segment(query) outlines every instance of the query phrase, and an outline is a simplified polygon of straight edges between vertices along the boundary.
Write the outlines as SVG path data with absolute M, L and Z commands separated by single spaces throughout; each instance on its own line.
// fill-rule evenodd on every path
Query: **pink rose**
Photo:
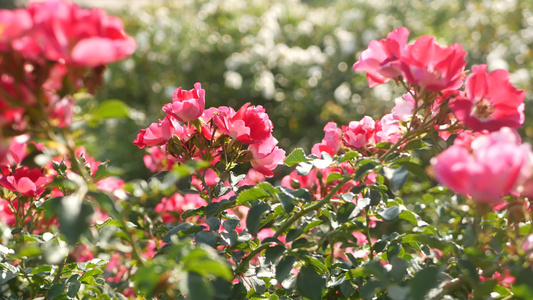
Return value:
M 457 44 L 447 47 L 439 45 L 436 41 L 435 37 L 427 36 L 422 36 L 416 40 L 414 44 L 408 46 L 407 50 L 402 53 L 401 59 L 400 57 L 402 74 L 406 81 L 411 84 L 415 84 L 428 91 L 439 92 L 449 89 L 457 89 L 462 86 L 466 52 L 464 52 L 461 45 Z
M 205 90 L 201 88 L 201 84 L 197 82 L 194 86 L 195 88 L 189 91 L 185 91 L 180 87 L 175 90 L 172 101 L 171 103 L 168 103 L 163 106 L 163 111 L 168 114 L 169 114 L 181 122 L 188 122 L 199 118 L 203 113 L 205 109 Z
M 389 33 L 386 39 L 370 42 L 369 46 L 362 54 L 359 60 L 353 65 L 353 69 L 356 71 L 366 72 L 369 83 L 369 87 L 373 87 L 377 85 L 385 83 L 392 79 L 399 77 L 401 75 L 400 68 L 400 63 L 399 59 L 406 47 L 409 34 L 409 30 L 403 26 L 402 28 L 396 29 Z
M 342 126 L 343 136 L 343 140 L 344 144 L 348 147 L 355 148 L 362 148 L 368 145 L 375 145 L 375 122 L 370 116 L 365 116 L 359 121 L 351 121 L 348 126 Z
M 251 161 L 252 167 L 267 177 L 273 177 L 274 173 L 271 171 L 279 165 L 283 163 L 285 158 L 285 151 L 277 147 L 278 141 L 272 136 L 262 143 L 258 144 L 253 144 L 248 147 L 248 150 L 252 153 L 253 157 Z
M 181 126 L 178 122 L 167 116 L 161 121 L 160 119 L 158 123 L 152 123 L 149 127 L 145 129 L 141 129 L 137 137 L 134 141 L 133 144 L 138 146 L 140 148 L 165 145 L 168 141 L 173 135 L 177 135 L 180 137 L 188 136 L 188 132 L 187 128 Z
M 341 137 L 342 131 L 335 122 L 330 122 L 325 125 L 324 129 L 325 135 L 320 144 L 315 144 L 312 149 L 311 153 L 321 158 L 321 152 L 326 152 L 332 156 L 336 155 L 340 149 L 342 145 Z
M 395 99 L 395 106 L 392 110 L 391 114 L 394 119 L 399 121 L 406 122 L 411 121 L 414 112 L 415 106 L 415 100 L 411 93 L 407 93 Z
M 12 138 L 10 144 L 6 153 L 3 158 L 0 155 L 0 167 L 18 166 L 27 155 L 26 149 L 27 145 L 26 143 L 29 139 L 29 135 L 25 134 L 26 135 L 20 135 Z
M 497 70 L 487 74 L 487 65 L 480 65 L 472 67 L 472 74 L 467 77 L 466 84 L 466 95 L 461 95 L 451 100 L 449 106 L 452 110 L 459 121 L 476 131 L 487 130 L 492 131 L 496 131 L 503 127 L 520 128 L 524 121 L 524 104 L 525 92 L 516 88 L 510 83 L 508 70 Z
M 47 1 L 45 2 L 33 2 L 29 4 L 28 9 L 33 21 L 33 27 L 29 36 L 40 48 L 46 58 L 53 61 L 61 61 L 89 67 L 94 67 L 123 59 L 131 55 L 136 47 L 135 41 L 125 33 L 122 22 L 118 18 L 109 16 L 104 10 L 96 8 L 88 10 L 66 1 Z
M 6 176 L 0 177 L 0 184 L 9 190 L 17 192 L 29 197 L 37 197 L 44 191 L 45 187 L 51 180 L 43 175 L 40 169 L 31 169 L 28 167 L 23 167 L 16 170 L 13 174 Z
M 515 185 L 523 165 L 531 154 L 530 145 L 521 145 L 512 129 L 503 127 L 502 130 L 475 138 L 471 144 L 471 151 L 460 144 L 453 145 L 431 160 L 437 181 L 450 188 L 457 193 L 468 195 L 476 202 L 494 204 L 498 204 L 503 196 L 508 195 Z
M 214 121 L 219 130 L 242 143 L 248 145 L 261 143 L 270 138 L 273 126 L 271 121 L 262 106 L 249 106 L 251 103 L 247 103 L 235 113 L 232 108 L 222 107 L 219 108 L 219 114 L 214 117 Z

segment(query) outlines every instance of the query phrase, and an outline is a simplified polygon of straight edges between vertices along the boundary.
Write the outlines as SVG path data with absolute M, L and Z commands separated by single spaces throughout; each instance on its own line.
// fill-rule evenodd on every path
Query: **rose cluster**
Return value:
M 196 83 L 194 89 L 186 91 L 180 87 L 174 93 L 172 102 L 164 105 L 163 110 L 166 114 L 164 118 L 146 128 L 141 130 L 134 142 L 139 148 L 150 147 L 158 147 L 149 149 L 150 155 L 144 158 L 149 168 L 154 170 L 161 169 L 153 164 L 163 164 L 169 169 L 175 162 L 183 162 L 187 160 L 201 160 L 209 162 L 215 168 L 217 164 L 222 165 L 227 172 L 232 168 L 234 163 L 239 164 L 249 162 L 254 169 L 269 177 L 274 176 L 273 169 L 284 161 L 285 152 L 277 146 L 278 142 L 272 135 L 273 126 L 271 121 L 262 106 L 250 106 L 249 102 L 236 111 L 230 107 L 222 107 L 205 109 L 205 92 L 200 83 Z
M 70 95 L 82 87 L 87 87 L 91 91 L 100 80 L 105 64 L 126 58 L 136 49 L 136 42 L 125 33 L 122 22 L 117 18 L 109 16 L 101 9 L 83 9 L 67 1 L 57 0 L 42 2 L 31 2 L 26 9 L 0 10 L 0 161 L 5 156 L 12 137 L 32 130 L 33 127 L 40 129 L 47 126 L 68 127 L 72 121 L 74 101 Z
M 405 28 L 398 28 L 389 33 L 386 39 L 371 42 L 358 61 L 353 65 L 354 70 L 366 72 L 370 87 L 393 80 L 398 84 L 404 86 L 408 93 L 394 100 L 396 105 L 390 117 L 406 127 L 405 136 L 419 137 L 432 129 L 436 129 L 444 140 L 459 133 L 453 145 L 432 160 L 433 170 L 437 180 L 458 193 L 470 196 L 474 201 L 493 204 L 500 203 L 505 195 L 531 195 L 531 185 L 533 169 L 531 162 L 532 153 L 528 144 L 522 144 L 515 130 L 521 127 L 524 121 L 524 91 L 518 89 L 510 83 L 508 70 L 487 71 L 487 65 L 479 65 L 472 67 L 470 74 L 466 77 L 465 62 L 466 53 L 459 44 L 444 46 L 437 43 L 435 37 L 423 36 L 408 44 L 409 31 Z M 366 116 L 362 121 L 347 128 L 361 128 L 358 135 L 353 135 L 344 129 L 343 138 L 345 146 L 361 144 L 371 139 L 369 133 L 373 123 Z

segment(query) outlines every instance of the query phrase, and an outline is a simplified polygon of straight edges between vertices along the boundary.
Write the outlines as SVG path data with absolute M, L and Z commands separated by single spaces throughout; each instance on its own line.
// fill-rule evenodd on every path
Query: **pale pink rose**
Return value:
M 205 109 L 205 90 L 201 88 L 201 84 L 197 82 L 194 86 L 195 88 L 189 91 L 185 91 L 180 87 L 175 90 L 172 101 L 171 103 L 168 103 L 163 106 L 163 111 L 171 115 L 179 121 L 182 122 L 188 122 L 199 118 L 203 113 Z
M 414 44 L 408 46 L 400 58 L 402 74 L 404 78 L 408 83 L 419 86 L 428 91 L 435 92 L 439 92 L 450 89 L 454 90 L 460 88 L 463 83 L 463 74 L 466 62 L 465 63 L 466 52 L 464 52 L 461 45 L 457 44 L 447 47 L 439 45 L 436 41 L 435 37 L 429 36 L 422 36 L 416 40 Z
M 403 134 L 403 128 L 395 118 L 390 114 L 385 114 L 381 120 L 375 122 L 375 140 L 376 144 L 382 142 L 388 142 L 394 144 L 399 141 Z
M 245 103 L 238 112 L 232 113 L 233 109 L 228 109 L 224 107 L 219 107 L 219 113 L 214 116 L 215 123 L 221 132 L 228 135 L 232 138 L 237 140 L 242 143 L 248 145 L 261 143 L 270 138 L 271 136 L 273 126 L 271 121 L 262 106 L 250 106 L 250 103 Z
M 0 167 L 18 166 L 27 155 L 26 148 L 27 150 L 27 142 L 29 139 L 29 135 L 25 134 L 21 135 L 15 137 L 10 140 L 11 142 L 6 153 L 2 159 L 0 155 Z
M 60 99 L 58 95 L 53 94 L 49 96 L 51 98 L 48 110 L 48 114 L 50 121 L 50 123 L 60 128 L 65 128 L 70 126 L 72 122 L 74 111 L 74 100 L 71 96 L 66 96 Z
M 530 145 L 521 145 L 512 129 L 503 127 L 500 131 L 478 137 L 471 142 L 471 150 L 459 144 L 450 147 L 431 160 L 437 181 L 450 188 L 457 193 L 470 196 L 475 202 L 494 204 L 500 203 L 503 196 L 508 195 L 512 190 L 516 183 L 523 165 L 531 154 Z
M 353 148 L 362 148 L 367 146 L 376 144 L 375 137 L 375 122 L 370 116 L 365 116 L 359 121 L 351 121 L 348 126 L 342 126 L 343 136 L 343 141 L 345 146 Z
M 320 144 L 315 144 L 312 149 L 311 153 L 320 157 L 322 152 L 326 152 L 332 156 L 336 155 L 342 146 L 342 141 L 341 139 L 342 131 L 335 122 L 330 122 L 325 125 L 324 129 L 325 135 Z
M 259 144 L 253 144 L 248 147 L 248 150 L 252 153 L 253 157 L 250 163 L 254 169 L 258 171 L 267 177 L 273 177 L 274 173 L 271 171 L 279 165 L 283 163 L 285 158 L 285 151 L 277 147 L 278 142 L 272 135 L 270 138 L 263 142 Z
M 366 72 L 369 83 L 369 87 L 373 87 L 387 82 L 391 79 L 395 79 L 401 75 L 399 58 L 405 50 L 407 46 L 407 41 L 409 34 L 409 30 L 404 27 L 393 30 L 387 37 L 388 38 L 377 41 L 370 42 L 369 46 L 362 54 L 358 61 L 353 65 L 353 69 L 356 71 Z
M 490 131 L 496 131 L 503 127 L 520 128 L 524 121 L 524 106 L 525 92 L 516 88 L 510 83 L 508 70 L 497 70 L 487 74 L 487 65 L 479 65 L 472 68 L 472 74 L 469 75 L 466 81 L 466 95 L 462 95 L 451 100 L 449 106 L 452 110 L 459 121 L 475 131 L 487 130 Z
M 399 121 L 406 122 L 411 121 L 415 107 L 415 100 L 411 93 L 407 93 L 395 99 L 395 106 L 392 110 L 391 114 L 394 119 Z

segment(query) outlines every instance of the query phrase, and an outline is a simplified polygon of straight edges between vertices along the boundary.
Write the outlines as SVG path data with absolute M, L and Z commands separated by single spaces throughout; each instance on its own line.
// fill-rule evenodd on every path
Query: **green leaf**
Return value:
M 392 206 L 385 209 L 385 210 L 379 213 L 383 220 L 389 222 L 395 221 L 398 219 L 400 212 L 400 207 L 396 206 Z
M 404 166 L 394 169 L 393 168 L 391 172 L 386 172 L 385 174 L 388 179 L 389 179 L 391 192 L 394 192 L 400 189 L 405 183 L 409 172 Z
M 338 172 L 332 172 L 327 176 L 326 183 L 328 183 L 332 182 L 336 180 L 339 180 L 343 178 L 343 175 Z
M 347 202 L 342 205 L 339 209 L 337 213 L 337 221 L 340 223 L 345 223 L 350 220 L 356 217 L 357 215 L 360 211 L 355 214 L 352 213 L 355 211 L 356 206 L 355 204 L 351 202 Z
M 246 219 L 246 225 L 249 232 L 249 233 L 255 237 L 260 228 L 260 224 L 262 215 L 267 211 L 270 210 L 270 206 L 267 204 L 263 202 L 262 202 L 257 205 L 254 206 L 250 209 Z
M 243 191 L 238 194 L 237 199 L 235 205 L 241 205 L 245 203 L 253 200 L 264 199 L 264 198 L 271 197 L 272 195 L 263 189 L 258 186 L 251 188 Z
M 360 165 L 355 174 L 354 179 L 355 180 L 357 181 L 361 179 L 369 170 L 373 170 L 378 164 L 377 162 L 369 160 L 361 165 Z
M 405 209 L 400 212 L 399 217 L 400 219 L 405 220 L 416 226 L 421 227 L 427 226 L 429 224 L 421 219 L 420 216 L 409 210 Z
M 421 300 L 426 299 L 426 295 L 432 288 L 436 287 L 439 283 L 437 276 L 440 272 L 438 268 L 434 266 L 431 266 L 418 272 L 414 275 L 413 279 L 408 283 L 411 288 L 411 292 L 410 299 L 417 300 Z
M 48 291 L 46 299 L 50 299 L 51 300 L 55 299 L 62 294 L 65 289 L 65 284 L 61 283 L 56 283 L 58 284 L 53 284 Z
M 100 269 L 96 268 L 89 270 L 82 275 L 78 281 L 85 282 L 87 278 L 97 276 L 95 275 L 101 274 L 104 272 Z
M 67 286 L 67 296 L 74 298 L 78 292 L 81 286 L 81 282 L 79 281 L 72 281 L 74 282 L 69 282 Z
M 15 278 L 18 276 L 17 274 L 12 272 L 8 270 L 0 269 L 0 284 L 3 284 L 14 278 Z
M 428 144 L 419 139 L 418 139 L 410 141 L 407 145 L 405 145 L 402 149 L 403 151 L 418 150 L 423 149 L 429 146 Z
M 303 149 L 300 148 L 296 148 L 287 156 L 285 160 L 285 164 L 290 167 L 303 162 L 308 162 L 309 160 L 307 157 L 306 159 Z
M 199 300 L 212 299 L 214 294 L 213 288 L 207 279 L 195 273 L 189 272 L 187 277 L 187 284 L 188 290 L 187 295 L 187 299 L 195 300 Z
M 280 283 L 282 283 L 289 275 L 293 267 L 297 260 L 296 256 L 288 255 L 284 257 L 283 257 L 277 265 L 275 275 L 276 273 L 276 280 Z
M 354 151 L 350 151 L 345 153 L 339 157 L 339 163 L 340 163 L 357 158 L 361 156 L 358 152 Z
M 113 99 L 111 100 L 107 100 L 98 105 L 95 109 L 91 110 L 88 114 L 91 118 L 96 119 L 123 118 L 129 117 L 130 108 L 123 102 L 119 100 Z
M 318 300 L 322 299 L 322 294 L 326 286 L 326 280 L 320 275 L 316 272 L 314 267 L 310 266 L 303 266 L 300 270 L 297 276 L 296 283 L 297 288 L 300 294 L 306 298 L 313 300 Z
M 198 243 L 202 243 L 210 246 L 214 248 L 216 245 L 218 241 L 218 234 L 214 232 L 205 231 L 201 231 L 197 233 L 196 232 L 196 236 L 195 241 Z
M 415 163 L 410 161 L 398 161 L 394 163 L 396 164 L 404 167 L 409 171 L 417 176 L 422 179 L 426 179 L 428 178 L 425 171 L 424 171 L 423 167 L 418 164 Z
M 285 246 L 281 245 L 275 245 L 277 246 L 270 247 L 265 250 L 265 264 L 274 264 L 280 256 L 284 253 L 286 249 Z
M 344 297 L 349 298 L 355 293 L 356 289 L 354 285 L 352 284 L 350 280 L 345 280 L 345 281 L 341 283 L 340 287 L 341 293 L 342 293 Z
M 280 202 L 285 213 L 291 213 L 294 208 L 294 197 L 288 193 L 282 192 L 277 195 L 279 202 Z
M 200 231 L 202 231 L 207 227 L 203 226 L 196 225 L 189 223 L 181 223 L 176 226 L 167 232 L 167 233 L 163 239 L 164 243 L 170 243 L 171 239 L 170 239 L 172 235 L 178 235 L 180 238 L 184 236 L 189 234 L 193 234 Z

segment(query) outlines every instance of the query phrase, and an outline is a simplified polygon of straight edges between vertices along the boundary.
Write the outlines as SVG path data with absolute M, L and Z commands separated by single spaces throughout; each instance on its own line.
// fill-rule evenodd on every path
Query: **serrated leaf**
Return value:
M 332 172 L 327 176 L 326 183 L 328 183 L 332 182 L 336 180 L 339 180 L 343 178 L 343 175 L 338 172 Z
M 399 215 L 399 218 L 403 220 L 405 220 L 416 226 L 421 227 L 427 226 L 429 224 L 421 219 L 420 216 L 419 216 L 411 211 L 407 210 L 402 210 Z
M 396 221 L 399 217 L 400 211 L 400 207 L 396 206 L 392 206 L 385 209 L 385 210 L 379 213 L 383 220 L 389 222 Z
M 309 174 L 313 168 L 314 165 L 310 162 L 305 162 L 298 164 L 296 168 L 297 173 L 302 176 L 305 176 Z
M 199 300 L 212 299 L 214 292 L 212 287 L 208 280 L 198 274 L 190 272 L 187 277 L 187 284 L 188 290 L 187 295 L 187 299 L 195 300 Z
M 51 300 L 55 299 L 62 294 L 65 289 L 65 284 L 61 283 L 56 283 L 58 284 L 53 284 L 48 291 L 46 299 L 50 299 Z
M 241 205 L 244 203 L 254 200 L 263 199 L 269 197 L 271 197 L 271 194 L 267 192 L 263 189 L 259 187 L 254 187 L 249 189 L 248 189 L 241 192 L 237 195 L 236 205 Z
M 391 192 L 394 192 L 400 189 L 405 183 L 409 172 L 404 166 L 397 168 L 385 173 L 386 177 L 389 179 Z
M 342 155 L 341 156 L 339 159 L 339 163 L 340 163 L 360 157 L 360 154 L 357 152 L 354 151 L 350 151 Z
M 337 213 L 337 221 L 340 223 L 344 223 L 356 217 L 359 212 L 353 213 L 355 210 L 356 206 L 355 204 L 351 202 L 347 202 L 342 205 L 339 209 Z
M 303 149 L 299 148 L 296 148 L 287 156 L 284 162 L 287 166 L 291 167 L 295 165 L 300 163 L 309 161 L 309 160 L 305 155 Z
M 97 275 L 101 274 L 104 272 L 100 269 L 96 268 L 89 270 L 82 275 L 79 280 L 79 281 L 84 282 L 88 279 L 87 278 L 96 276 Z
M 262 217 L 262 216 L 266 211 L 270 210 L 270 206 L 267 204 L 263 202 L 262 202 L 257 205 L 253 206 L 249 211 L 246 220 L 246 225 L 248 230 L 251 235 L 256 236 L 260 228 L 260 224 Z
M 428 147 L 428 146 L 426 143 L 419 139 L 418 139 L 410 141 L 407 145 L 405 145 L 402 149 L 403 151 L 418 150 Z
M 296 283 L 297 288 L 300 294 L 306 298 L 313 300 L 318 300 L 322 299 L 322 294 L 326 286 L 326 280 L 320 275 L 315 271 L 314 267 L 310 266 L 303 266 L 300 270 L 297 276 Z
M 297 260 L 296 256 L 288 255 L 281 259 L 279 263 L 278 264 L 277 263 L 275 275 L 276 273 L 276 280 L 280 283 L 282 283 L 287 277 L 290 273 L 293 267 Z
M 172 234 L 173 235 L 178 235 L 178 237 L 182 237 L 186 235 L 195 233 L 201 231 L 202 231 L 207 227 L 203 226 L 196 225 L 189 223 L 181 223 L 176 226 L 167 232 L 167 233 L 163 239 L 164 243 L 170 243 Z
M 422 179 L 426 179 L 428 178 L 425 171 L 424 171 L 423 167 L 413 162 L 409 161 L 398 161 L 394 163 L 396 164 L 405 167 L 406 169 L 415 175 Z

